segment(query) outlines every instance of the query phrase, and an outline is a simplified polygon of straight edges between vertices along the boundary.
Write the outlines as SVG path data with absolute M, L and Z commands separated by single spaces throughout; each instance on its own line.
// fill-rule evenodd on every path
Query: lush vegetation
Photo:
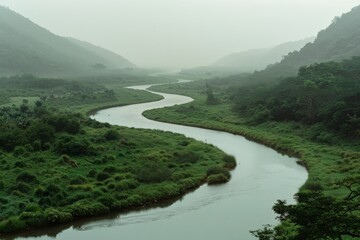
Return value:
M 161 97 L 144 91 L 134 90 L 123 88 L 128 84 L 136 84 L 145 83 L 148 81 L 155 81 L 150 77 L 143 78 L 136 76 L 126 75 L 122 75 L 92 78 L 84 78 L 73 80 L 52 79 L 38 78 L 31 75 L 23 75 L 0 79 L 0 106 L 20 106 L 25 100 L 25 103 L 35 103 L 38 99 L 46 106 L 57 109 L 66 109 L 69 111 L 74 111 L 86 114 L 91 111 L 102 108 L 136 103 L 160 100 Z M 134 79 L 134 83 L 130 82 Z
M 254 84 L 247 87 L 229 87 L 217 79 L 183 84 L 153 87 L 164 92 L 185 94 L 193 97 L 196 101 L 184 105 L 145 112 L 144 116 L 160 121 L 171 122 L 226 131 L 238 134 L 299 158 L 299 163 L 305 166 L 309 173 L 309 179 L 302 188 L 297 198 L 299 205 L 287 205 L 283 203 L 282 207 L 287 206 L 286 211 L 281 213 L 284 223 L 278 228 L 282 231 L 273 230 L 269 228 L 255 233 L 260 234 L 266 233 L 273 234 L 271 238 L 259 238 L 263 239 L 337 239 L 324 235 L 318 238 L 295 238 L 301 236 L 298 230 L 317 224 L 312 230 L 319 226 L 320 222 L 314 222 L 312 216 L 301 222 L 297 216 L 305 217 L 306 212 L 316 211 L 311 206 L 311 199 L 323 199 L 333 204 L 321 209 L 324 219 L 330 216 L 336 206 L 347 203 L 352 206 L 353 221 L 359 221 L 359 197 L 348 199 L 349 189 L 338 183 L 353 179 L 358 179 L 354 182 L 353 189 L 358 189 L 360 183 L 358 180 L 360 164 L 359 126 L 359 102 L 360 87 L 359 82 L 360 70 L 360 58 L 356 57 L 339 63 L 332 62 L 317 64 L 301 68 L 297 77 L 289 78 L 278 83 L 264 84 Z M 342 237 L 356 236 L 353 230 L 358 226 L 351 225 L 352 233 L 331 230 Z M 341 212 L 338 212 L 338 223 L 350 217 L 346 215 L 340 218 Z M 289 209 L 297 208 L 295 216 Z M 305 208 L 295 207 L 300 205 L 305 204 Z
M 93 216 L 116 210 L 122 210 L 132 207 L 144 206 L 181 195 L 205 182 L 213 183 L 208 169 L 217 168 L 227 181 L 230 179 L 229 169 L 235 168 L 234 159 L 215 148 L 175 134 L 145 130 L 138 130 L 112 126 L 89 119 L 86 114 L 95 109 L 127 104 L 159 100 L 160 96 L 143 91 L 123 88 L 127 85 L 144 84 L 155 81 L 155 77 L 146 76 L 131 71 L 124 74 L 116 74 L 99 77 L 80 78 L 72 80 L 37 78 L 31 75 L 23 75 L 0 79 L 0 177 L 0 233 L 5 233 L 72 221 L 77 218 Z M 156 77 L 157 82 L 165 81 L 165 77 Z
M 0 199 L 0 232 L 5 233 L 70 221 L 77 218 L 99 215 L 114 210 L 121 210 L 131 207 L 147 205 L 183 194 L 205 182 L 212 168 L 229 179 L 229 168 L 233 168 L 232 158 L 226 156 L 219 150 L 211 146 L 171 133 L 115 127 L 97 122 L 81 115 L 51 110 L 41 101 L 37 101 L 34 106 L 24 103 L 17 107 L 0 107 L 0 160 L 1 164 Z
M 255 124 L 271 121 L 300 123 L 308 126 L 312 133 L 311 139 L 321 142 L 334 143 L 338 141 L 338 137 L 353 139 L 360 139 L 360 57 L 355 57 L 351 60 L 346 60 L 340 63 L 333 62 L 322 63 L 300 68 L 299 73 L 297 77 L 283 80 L 278 84 L 268 86 L 261 84 L 253 86 L 243 87 L 237 89 L 232 93 L 235 104 L 236 111 L 241 115 L 249 117 L 251 122 Z
M 289 205 L 284 201 L 279 200 L 273 208 L 282 224 L 272 229 L 269 225 L 260 230 L 252 231 L 253 235 L 262 240 L 285 239 L 303 240 L 304 239 L 314 240 L 323 239 L 330 239 L 337 240 L 353 238 L 360 239 L 360 223 L 358 215 L 360 208 L 360 190 L 359 186 L 360 178 L 350 178 L 338 183 L 340 187 L 347 188 L 347 195 L 339 199 L 334 197 L 325 195 L 320 189 L 314 188 L 309 191 L 301 192 L 296 195 L 297 205 Z

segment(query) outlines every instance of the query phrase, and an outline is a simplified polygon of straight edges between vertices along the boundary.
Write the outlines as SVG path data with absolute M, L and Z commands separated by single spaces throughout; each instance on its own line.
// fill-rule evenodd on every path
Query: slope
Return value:
M 264 71 L 258 72 L 251 76 L 251 80 L 271 80 L 288 77 L 296 75 L 300 67 L 317 63 L 332 61 L 340 61 L 346 59 L 350 59 L 354 56 L 360 56 L 360 6 L 357 6 L 349 12 L 344 14 L 340 17 L 335 18 L 329 27 L 319 32 L 314 42 L 306 44 L 300 51 L 296 51 L 288 54 L 280 63 L 269 66 Z
M 96 64 L 101 64 L 110 68 L 115 68 L 118 64 L 111 61 L 95 53 L 77 45 L 66 39 L 56 35 L 30 21 L 30 20 L 18 14 L 7 8 L 0 6 L 0 75 L 10 75 L 27 73 L 44 76 L 65 75 L 75 75 L 89 73 L 97 70 L 93 66 Z
M 89 51 L 90 51 L 103 58 L 110 62 L 117 68 L 135 67 L 136 66 L 127 59 L 113 52 L 98 46 L 96 46 L 90 43 L 73 38 L 68 37 L 67 39 L 73 43 Z
M 230 54 L 222 58 L 210 66 L 218 67 L 231 68 L 236 68 L 240 71 L 245 72 L 252 72 L 256 70 L 261 70 L 265 68 L 270 64 L 276 63 L 282 60 L 283 56 L 284 56 L 293 51 L 298 50 L 305 46 L 306 43 L 312 42 L 315 38 L 307 38 L 302 40 L 284 43 L 274 47 L 259 49 L 255 49 L 237 53 Z

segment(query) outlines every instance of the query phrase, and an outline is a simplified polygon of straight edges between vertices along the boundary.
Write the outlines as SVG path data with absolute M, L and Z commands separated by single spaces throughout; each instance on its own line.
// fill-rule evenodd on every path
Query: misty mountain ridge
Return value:
M 258 70 L 262 70 L 266 68 L 269 64 L 273 64 L 278 62 L 282 60 L 282 58 L 291 52 L 299 50 L 303 47 L 308 43 L 313 41 L 316 38 L 312 37 L 313 38 L 307 38 L 302 40 L 289 42 L 278 45 L 273 47 L 258 49 L 254 49 L 241 52 L 235 53 L 230 54 L 222 58 L 210 66 L 218 67 L 231 68 L 236 68 L 242 72 L 252 72 Z
M 194 74 L 199 75 L 205 77 L 219 77 L 230 76 L 240 74 L 252 73 L 255 71 L 259 71 L 264 69 L 268 66 L 279 62 L 289 53 L 300 49 L 306 45 L 307 43 L 311 42 L 316 38 L 307 38 L 302 40 L 283 43 L 273 47 L 265 48 L 254 49 L 241 52 L 233 53 L 225 56 L 209 66 L 205 66 L 188 69 L 185 69 L 180 72 L 183 74 Z
M 283 60 L 279 63 L 269 66 L 265 70 L 255 73 L 250 77 L 254 80 L 263 80 L 280 79 L 297 75 L 299 68 L 303 66 L 307 66 L 315 63 L 319 63 L 331 61 L 339 62 L 346 59 L 350 59 L 354 56 L 360 56 L 360 6 L 357 6 L 349 12 L 344 14 L 340 17 L 335 18 L 329 27 L 319 32 L 314 42 L 306 44 L 301 50 L 292 52 L 285 56 Z
M 102 48 L 78 40 L 61 37 L 50 32 L 17 13 L 7 8 L 0 6 L 0 75 L 32 74 L 41 76 L 72 75 L 78 75 L 95 73 L 100 70 L 95 66 L 102 66 L 109 69 L 120 68 L 135 67 L 132 63 L 126 59 L 116 54 Z

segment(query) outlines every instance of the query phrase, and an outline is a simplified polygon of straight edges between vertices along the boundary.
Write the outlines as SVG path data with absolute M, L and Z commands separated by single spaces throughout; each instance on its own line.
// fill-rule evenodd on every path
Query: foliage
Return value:
M 272 229 L 267 226 L 264 229 L 253 231 L 254 236 L 264 240 L 279 239 L 294 239 L 292 240 L 313 239 L 345 239 L 345 237 L 360 237 L 360 218 L 358 214 L 360 207 L 360 177 L 350 179 L 346 179 L 340 183 L 340 187 L 344 187 L 348 189 L 348 195 L 340 199 L 330 196 L 325 195 L 322 191 L 318 190 L 306 191 L 296 194 L 297 205 L 292 205 L 280 200 L 274 205 L 273 209 L 278 216 L 277 218 L 283 222 L 292 223 L 289 225 L 296 226 L 289 232 L 289 227 L 279 226 Z
M 155 132 L 151 130 L 139 130 L 117 127 L 97 122 L 77 114 L 50 109 L 43 105 L 39 104 L 33 106 L 28 105 L 25 112 L 19 106 L 0 108 L 0 118 L 2 122 L 0 134 L 0 152 L 1 170 L 8 173 L 2 176 L 0 184 L 0 233 L 10 232 L 68 222 L 80 217 L 94 216 L 107 213 L 111 210 L 142 206 L 180 195 L 190 189 L 201 185 L 204 181 L 208 167 L 218 165 L 218 159 L 224 159 L 225 155 L 217 149 L 176 134 L 165 132 Z M 172 177 L 173 172 L 177 172 L 177 177 Z
M 294 121 L 306 124 L 313 128 L 312 134 L 309 138 L 315 140 L 325 142 L 329 142 L 332 137 L 331 131 L 344 136 L 344 137 L 359 138 L 360 127 L 359 120 L 360 107 L 358 103 L 360 100 L 360 86 L 359 82 L 360 76 L 360 57 L 355 57 L 350 60 L 346 60 L 340 63 L 331 62 L 313 65 L 301 68 L 297 77 L 283 80 L 279 84 L 267 86 L 251 86 L 252 91 L 248 92 L 244 87 L 234 92 L 234 98 L 235 107 L 239 114 L 251 116 L 255 124 L 259 124 L 270 120 L 279 121 Z
M 208 184 L 211 185 L 224 183 L 229 181 L 230 179 L 229 177 L 221 173 L 219 174 L 214 174 L 209 176 L 207 180 Z
M 283 83 L 288 86 L 280 86 L 278 90 L 266 85 L 254 85 L 250 88 L 232 88 L 239 96 L 243 95 L 241 105 L 245 108 L 240 108 L 240 103 L 234 110 L 234 100 L 240 100 L 234 98 L 233 91 L 229 91 L 223 86 L 227 83 L 212 80 L 211 84 L 218 93 L 218 96 L 222 96 L 222 100 L 218 105 L 210 106 L 205 103 L 202 92 L 204 81 L 199 81 L 191 83 L 163 86 L 157 86 L 156 90 L 169 93 L 182 94 L 192 97 L 195 101 L 185 105 L 148 111 L 143 114 L 149 118 L 167 122 L 213 129 L 242 135 L 251 140 L 258 142 L 282 152 L 299 158 L 299 164 L 305 166 L 309 174 L 307 183 L 300 189 L 300 193 L 307 191 L 324 191 L 326 196 L 343 199 L 347 196 L 346 189 L 333 186 L 336 181 L 349 177 L 355 177 L 360 167 L 360 148 L 356 136 L 349 136 L 343 133 L 331 130 L 321 122 L 310 123 L 306 121 L 300 121 L 290 114 L 282 114 L 293 118 L 297 121 L 283 120 L 274 121 L 273 116 L 261 124 L 254 121 L 252 114 L 244 114 L 249 110 L 254 109 L 255 104 L 262 104 L 269 99 L 269 94 L 280 101 L 292 99 L 292 96 L 297 96 L 297 86 L 293 86 L 294 79 L 289 79 Z M 285 221 L 277 227 L 286 237 L 278 239 L 293 239 L 297 232 L 297 226 L 293 222 Z M 291 113 L 298 110 L 292 102 L 283 102 L 282 106 L 276 102 L 268 108 L 275 112 L 276 107 L 284 112 Z M 357 91 L 355 80 L 349 80 L 349 91 L 340 92 L 339 96 Z M 268 226 L 266 231 L 261 232 L 260 240 L 265 238 L 275 230 Z M 353 102 L 348 101 L 349 106 L 359 107 L 358 101 Z M 304 86 L 304 81 L 298 81 L 300 91 Z M 334 65 L 331 63 L 322 65 L 326 68 Z M 356 59 L 347 61 L 351 65 L 352 60 L 355 66 Z M 356 77 L 357 67 L 352 71 Z M 311 92 L 319 89 L 310 88 Z M 290 84 L 295 89 L 290 89 Z M 324 70 L 318 70 L 320 74 Z M 326 120 L 331 121 L 331 118 Z

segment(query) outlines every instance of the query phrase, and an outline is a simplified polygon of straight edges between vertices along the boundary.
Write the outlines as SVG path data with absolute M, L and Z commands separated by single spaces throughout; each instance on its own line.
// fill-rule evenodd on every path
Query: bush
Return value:
M 103 181 L 111 177 L 110 174 L 109 174 L 105 172 L 100 172 L 102 173 L 98 173 L 96 179 L 99 181 Z
M 35 175 L 34 177 L 34 175 L 27 172 L 23 172 L 21 173 L 17 176 L 16 181 L 20 182 L 21 180 L 21 182 L 30 183 L 35 182 L 37 179 Z
M 230 179 L 229 177 L 224 175 L 224 174 L 221 173 L 219 174 L 210 175 L 207 179 L 208 184 L 211 185 L 225 183 L 229 181 Z
M 27 211 L 22 213 L 21 212 L 20 219 L 25 222 L 25 224 L 29 227 L 40 227 L 46 225 L 46 219 L 43 213 L 43 212 L 40 211 L 30 212 Z
M 32 146 L 35 152 L 36 151 L 40 151 L 42 149 L 41 145 L 41 141 L 39 140 L 37 140 L 33 142 Z
M 18 217 L 12 217 L 8 219 L 1 222 L 0 223 L 0 232 L 4 233 L 8 233 L 23 230 L 27 228 L 27 227 L 24 221 L 22 220 Z
M 87 179 L 81 176 L 77 176 L 77 177 L 71 180 L 70 183 L 70 184 L 75 185 L 83 184 L 87 182 Z
M 91 202 L 79 201 L 71 206 L 70 208 L 71 212 L 74 217 L 85 217 L 96 216 L 102 214 L 107 213 L 111 210 L 109 208 L 100 203 L 96 202 Z
M 121 136 L 119 132 L 115 130 L 111 129 L 112 130 L 108 130 L 104 135 L 104 138 L 109 141 L 118 140 L 119 140 Z
M 13 152 L 13 154 L 16 158 L 17 157 L 24 155 L 27 151 L 25 147 L 21 146 L 17 146 L 17 148 L 16 146 Z
M 42 144 L 46 142 L 52 142 L 54 139 L 55 135 L 55 131 L 54 127 L 46 124 L 42 123 L 39 122 L 31 126 L 27 129 L 27 134 L 30 142 L 40 141 L 41 145 Z
M 209 168 L 207 172 L 207 176 L 216 175 L 221 174 L 228 178 L 230 178 L 231 175 L 230 174 L 229 170 L 222 167 L 216 166 L 217 167 L 213 167 Z
M 56 132 L 66 132 L 72 134 L 76 134 L 80 132 L 81 126 L 78 119 L 76 119 L 76 117 L 68 115 L 62 114 L 58 114 L 60 115 L 55 115 L 47 118 L 46 121 L 47 123 L 55 128 Z
M 97 173 L 96 170 L 92 169 L 91 169 L 87 175 L 87 177 L 95 178 L 93 177 L 95 177 Z
M 18 161 L 14 163 L 14 168 L 25 168 L 27 166 L 26 163 L 25 163 L 22 161 Z
M 199 156 L 196 154 L 192 152 L 186 152 L 180 153 L 176 152 L 175 154 L 174 152 L 174 160 L 178 163 L 195 163 L 199 160 Z
M 223 160 L 224 164 L 224 167 L 229 169 L 233 169 L 235 168 L 237 163 L 236 164 L 236 160 L 235 157 L 234 157 L 230 155 L 225 155 L 222 160 Z
M 30 187 L 27 183 L 21 182 L 19 183 L 15 186 L 15 190 L 17 190 L 21 192 L 22 193 L 28 193 L 30 191 Z
M 137 188 L 139 186 L 139 182 L 134 179 L 124 179 L 126 180 L 121 180 L 116 186 L 116 190 L 119 191 L 123 191 L 125 190 Z
M 73 216 L 70 213 L 66 212 L 62 212 L 56 209 L 52 208 L 49 208 L 45 210 L 45 217 L 47 222 L 52 224 L 59 223 L 65 223 L 73 220 Z
M 68 135 L 64 135 L 60 137 L 59 137 L 55 143 L 54 145 L 55 151 L 62 154 L 75 155 L 91 155 L 95 153 L 94 149 L 91 147 L 91 143 L 86 139 L 85 139 L 78 137 Z
M 170 169 L 166 166 L 163 165 L 159 163 L 150 163 L 145 166 L 141 168 L 138 174 L 138 178 L 140 182 L 148 183 L 161 182 L 166 180 L 170 177 L 172 173 Z

